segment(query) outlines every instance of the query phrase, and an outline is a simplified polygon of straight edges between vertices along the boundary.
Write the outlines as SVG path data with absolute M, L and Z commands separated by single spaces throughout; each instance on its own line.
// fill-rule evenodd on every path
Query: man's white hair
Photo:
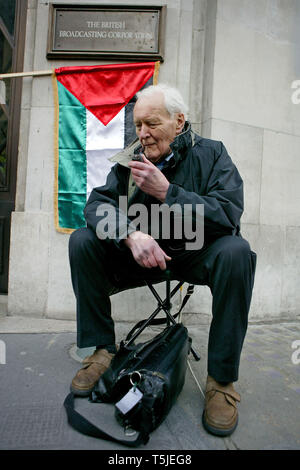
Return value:
M 155 93 L 160 92 L 163 94 L 166 108 L 171 117 L 173 117 L 175 113 L 183 113 L 186 120 L 187 118 L 188 109 L 183 99 L 181 93 L 177 89 L 166 84 L 160 84 L 156 85 L 152 85 L 145 88 L 136 94 L 137 98 L 138 99 L 142 97 L 146 97 L 150 96 Z

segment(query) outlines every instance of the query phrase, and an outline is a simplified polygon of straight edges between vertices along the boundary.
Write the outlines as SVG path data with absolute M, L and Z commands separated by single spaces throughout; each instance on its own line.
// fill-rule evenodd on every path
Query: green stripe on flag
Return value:
M 78 228 L 86 225 L 83 212 L 86 202 L 86 184 L 87 178 L 86 155 L 86 109 L 63 85 L 58 82 L 59 112 L 59 135 L 58 142 L 59 152 L 58 175 L 58 202 L 59 224 L 60 228 Z

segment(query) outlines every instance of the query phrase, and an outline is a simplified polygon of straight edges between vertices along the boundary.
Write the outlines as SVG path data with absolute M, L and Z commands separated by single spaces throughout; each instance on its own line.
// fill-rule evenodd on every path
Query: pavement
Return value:
M 200 353 L 201 359 L 198 363 L 190 356 L 184 387 L 176 403 L 163 423 L 151 434 L 149 442 L 138 450 L 166 452 L 174 451 L 237 450 L 300 450 L 300 321 L 281 322 L 250 323 L 241 358 L 240 377 L 235 389 L 242 395 L 239 407 L 239 425 L 230 437 L 223 438 L 210 435 L 203 428 L 201 420 L 204 403 L 203 391 L 206 379 L 206 356 L 208 333 L 208 325 L 188 325 L 194 348 Z M 76 346 L 76 325 L 74 321 L 68 321 L 2 316 L 0 320 L 0 450 L 105 450 L 113 456 L 124 455 L 120 452 L 126 450 L 131 454 L 135 453 L 129 447 L 83 435 L 69 426 L 63 404 L 65 398 L 69 391 L 69 383 L 81 365 L 79 361 L 92 350 L 78 350 Z M 87 399 L 77 399 L 76 408 L 96 424 L 124 439 L 123 429 L 116 423 L 113 412 L 113 405 L 89 403 Z M 131 325 L 121 323 L 116 325 L 117 339 L 124 338 Z M 145 339 L 161 330 L 151 327 L 144 334 Z

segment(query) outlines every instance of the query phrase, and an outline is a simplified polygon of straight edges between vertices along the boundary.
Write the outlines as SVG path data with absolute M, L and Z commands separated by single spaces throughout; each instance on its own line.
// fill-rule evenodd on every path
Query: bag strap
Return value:
M 189 285 L 186 294 L 183 300 L 179 310 L 173 317 L 174 319 L 178 317 L 189 299 L 192 294 L 193 294 L 194 290 L 194 285 L 190 284 Z M 145 322 L 149 319 L 143 319 L 145 320 L 140 320 L 128 333 L 125 341 L 127 341 L 131 338 L 135 331 L 136 330 L 143 326 Z M 167 323 L 167 317 L 163 317 L 165 318 L 161 318 L 157 319 L 155 318 L 149 322 L 149 325 L 160 325 L 166 323 Z
M 116 438 L 108 434 L 93 424 L 87 419 L 75 410 L 74 402 L 75 396 L 72 392 L 67 395 L 64 402 L 64 406 L 66 410 L 69 424 L 75 429 L 83 434 L 102 439 L 116 442 L 125 445 L 129 447 L 137 447 L 141 444 L 146 444 L 149 439 L 149 433 L 144 429 L 140 431 L 136 440 L 132 441 L 124 440 Z

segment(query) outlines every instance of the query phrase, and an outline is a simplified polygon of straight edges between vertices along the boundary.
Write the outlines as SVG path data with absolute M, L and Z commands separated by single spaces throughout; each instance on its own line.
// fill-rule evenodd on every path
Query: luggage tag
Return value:
M 125 415 L 126 414 L 142 399 L 143 395 L 143 394 L 137 387 L 137 386 L 141 379 L 141 374 L 137 371 L 136 371 L 130 374 L 130 381 L 133 386 L 115 405 L 121 412 L 121 413 Z M 133 381 L 133 377 L 134 373 L 138 375 L 138 381 Z

